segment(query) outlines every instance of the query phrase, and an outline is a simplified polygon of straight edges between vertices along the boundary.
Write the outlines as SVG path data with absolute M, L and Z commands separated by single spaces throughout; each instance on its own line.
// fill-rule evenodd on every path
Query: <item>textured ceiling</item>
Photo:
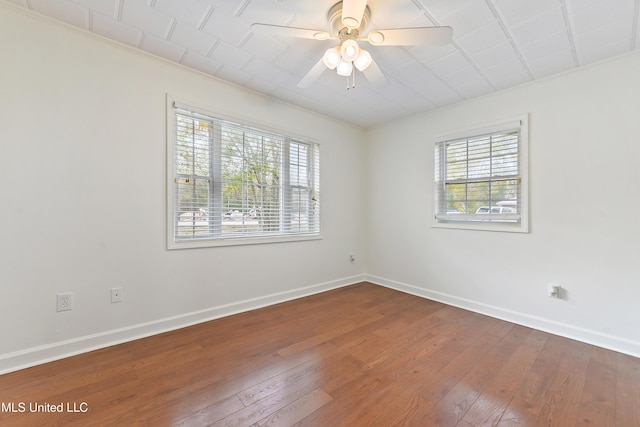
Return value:
M 447 25 L 454 29 L 453 42 L 443 47 L 366 47 L 389 80 L 387 87 L 375 88 L 359 73 L 355 76 L 356 88 L 346 91 L 346 80 L 328 69 L 311 88 L 299 89 L 296 84 L 335 42 L 285 38 L 252 33 L 251 24 L 256 22 L 328 30 L 327 13 L 336 0 L 5 0 L 34 11 L 245 87 L 365 128 L 528 82 L 636 50 L 640 45 L 638 26 L 640 0 L 369 0 L 371 15 L 370 29 Z

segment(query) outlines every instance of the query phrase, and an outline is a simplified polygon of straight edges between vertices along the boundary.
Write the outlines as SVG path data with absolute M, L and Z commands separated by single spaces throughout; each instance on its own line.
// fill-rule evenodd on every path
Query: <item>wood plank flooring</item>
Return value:
M 614 426 L 627 427 L 640 426 L 640 359 L 549 334 L 366 283 L 356 285 L 159 335 L 0 376 L 0 425 L 15 426 L 61 425 L 138 426 L 355 426 Z

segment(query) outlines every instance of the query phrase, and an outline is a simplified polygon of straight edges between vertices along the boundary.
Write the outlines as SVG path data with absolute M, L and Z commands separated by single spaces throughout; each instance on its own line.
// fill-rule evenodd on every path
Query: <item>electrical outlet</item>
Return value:
M 118 303 L 123 301 L 123 288 L 121 287 L 117 287 L 115 288 L 111 288 L 111 303 Z
M 356 256 L 352 254 L 348 257 L 350 257 L 350 262 L 353 263 L 356 261 L 355 257 Z
M 560 285 L 551 283 L 548 286 L 548 296 L 552 298 L 561 298 L 561 289 Z
M 72 310 L 73 308 L 73 293 L 60 293 L 62 294 L 57 294 L 57 312 Z

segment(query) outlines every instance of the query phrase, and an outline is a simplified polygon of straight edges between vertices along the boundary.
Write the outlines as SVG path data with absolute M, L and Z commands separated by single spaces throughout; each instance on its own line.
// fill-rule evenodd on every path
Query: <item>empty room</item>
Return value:
M 0 0 L 0 180 L 2 237 L 0 279 L 0 425 L 201 426 L 640 426 L 640 191 L 640 0 Z

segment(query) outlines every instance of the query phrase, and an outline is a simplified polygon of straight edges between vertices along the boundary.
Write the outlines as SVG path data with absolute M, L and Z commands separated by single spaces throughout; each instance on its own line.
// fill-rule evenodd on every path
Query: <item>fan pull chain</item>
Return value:
M 355 86 L 355 74 L 356 74 L 355 70 L 353 71 L 352 72 L 350 76 L 347 76 L 346 78 L 347 82 L 346 89 L 348 92 L 352 87 L 354 90 Z M 351 85 L 351 88 L 349 82 L 349 77 L 351 76 L 352 80 Z

